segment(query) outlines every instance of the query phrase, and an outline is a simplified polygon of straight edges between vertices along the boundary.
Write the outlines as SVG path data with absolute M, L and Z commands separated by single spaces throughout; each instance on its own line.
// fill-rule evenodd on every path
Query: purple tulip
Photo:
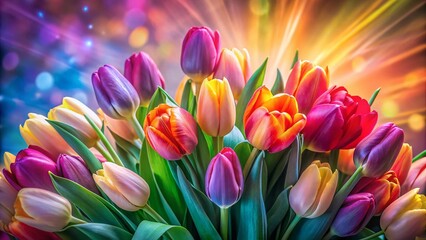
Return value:
M 58 170 L 62 175 L 64 177 L 78 183 L 86 188 L 91 191 L 97 194 L 101 194 L 97 188 L 95 183 L 89 170 L 83 161 L 80 157 L 76 157 L 64 154 L 61 154 L 57 160 L 57 166 Z
M 48 153 L 44 150 L 36 146 L 30 146 L 26 149 L 22 150 L 17 154 L 15 162 L 10 165 L 10 172 L 3 168 L 3 173 L 7 181 L 17 190 L 24 188 L 32 187 L 45 189 L 51 191 L 55 191 L 49 175 L 49 171 L 58 176 L 58 172 L 56 168 L 56 163 L 50 158 Z
M 192 27 L 188 32 L 183 40 L 181 56 L 181 66 L 184 73 L 190 77 L 193 81 L 202 83 L 201 82 L 213 72 L 220 52 L 220 34 L 216 31 L 213 32 L 210 28 L 206 27 Z
M 244 182 L 241 166 L 238 158 L 235 152 L 230 148 L 225 148 L 211 160 L 206 173 L 205 186 L 206 193 L 210 200 L 220 207 L 225 208 L 229 207 L 236 203 L 240 198 L 243 192 Z
M 371 177 L 379 177 L 386 173 L 392 166 L 404 142 L 404 131 L 392 123 L 386 123 L 379 127 L 357 145 L 354 152 L 354 162 L 357 167 L 362 166 L 364 176 Z
M 331 226 L 331 230 L 334 235 L 341 237 L 345 237 L 354 235 L 360 232 L 367 224 L 373 216 L 375 212 L 375 203 L 374 196 L 370 193 L 356 193 L 358 194 L 349 195 L 345 200 L 339 211 L 336 216 Z
M 97 101 L 101 109 L 109 116 L 115 119 L 127 119 L 131 118 L 137 109 L 140 103 L 138 94 L 134 88 L 126 78 L 116 69 L 113 66 L 105 65 L 92 74 L 92 83 Z
M 134 87 L 138 93 L 142 105 L 147 106 L 152 96 L 158 87 L 165 87 L 164 79 L 156 64 L 149 55 L 143 52 L 139 52 L 134 54 L 128 58 L 125 62 L 125 66 L 124 75 Z

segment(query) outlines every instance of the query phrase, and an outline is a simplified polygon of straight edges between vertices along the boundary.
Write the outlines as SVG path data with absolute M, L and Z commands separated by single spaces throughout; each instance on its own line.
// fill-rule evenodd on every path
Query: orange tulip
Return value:
M 338 170 L 333 173 L 328 163 L 322 163 L 317 160 L 312 163 L 302 174 L 299 179 L 290 192 L 289 199 L 290 205 L 297 215 L 306 218 L 314 218 L 320 216 L 328 209 L 333 199 L 336 190 L 338 178 Z
M 338 160 L 337 165 L 337 169 L 343 173 L 347 175 L 351 175 L 355 172 L 356 168 L 356 167 L 353 161 L 353 157 L 354 151 L 356 149 L 350 149 L 344 150 L 346 149 L 341 149 L 339 152 Z
M 298 106 L 296 100 L 293 96 L 286 94 L 278 94 L 274 96 L 269 89 L 264 86 L 262 86 L 254 92 L 253 96 L 250 100 L 245 111 L 243 120 L 246 135 L 249 142 L 256 148 L 262 150 L 267 150 L 272 153 L 281 151 L 290 145 L 294 140 L 299 132 L 302 130 L 306 123 L 306 116 L 298 112 Z
M 402 185 L 407 177 L 409 170 L 410 169 L 413 156 L 412 152 L 412 148 L 408 143 L 404 143 L 394 163 L 391 168 L 396 174 L 398 178 L 401 185 Z
M 235 108 L 235 104 L 230 85 L 225 77 L 223 81 L 218 79 L 208 80 L 204 80 L 201 87 L 197 107 L 197 120 L 202 130 L 208 134 L 215 137 L 220 136 L 224 136 L 232 130 L 235 124 L 236 113 Z

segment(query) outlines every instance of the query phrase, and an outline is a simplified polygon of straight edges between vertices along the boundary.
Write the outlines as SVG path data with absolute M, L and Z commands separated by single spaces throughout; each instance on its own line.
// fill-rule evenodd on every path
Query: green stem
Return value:
M 168 224 L 156 211 L 147 204 L 142 208 L 142 209 L 148 214 L 156 221 L 160 223 L 167 224 Z
M 221 235 L 223 240 L 227 240 L 228 238 L 228 233 L 229 215 L 229 210 L 226 206 L 225 208 L 220 208 L 220 227 Z
M 102 156 L 104 156 L 106 160 L 110 162 L 114 162 L 114 161 L 109 153 L 103 146 L 100 142 L 97 142 L 94 147 L 94 148 L 100 152 Z
M 193 80 L 192 83 L 194 87 L 195 91 L 195 95 L 197 99 L 198 99 L 198 98 L 200 91 L 201 85 L 203 80 L 202 79 L 200 83 L 200 80 L 196 79 L 197 80 Z
M 345 194 L 347 195 L 353 188 L 357 182 L 361 179 L 363 175 L 362 174 L 363 167 L 361 166 L 359 167 L 358 167 L 354 173 L 349 179 L 336 194 L 337 195 L 333 198 L 335 199 L 340 198 L 344 198 L 340 196 L 342 195 Z
M 220 152 L 223 148 L 223 137 L 219 137 L 219 136 L 217 137 L 211 137 L 213 138 L 214 152 L 215 155 Z
M 324 240 L 330 240 L 334 235 L 331 231 L 327 231 L 329 232 L 321 239 Z
M 301 217 L 297 215 L 295 217 L 290 224 L 283 236 L 281 240 L 285 240 L 289 239 L 291 233 L 294 228 L 302 218 L 303 217 Z
M 244 179 L 246 179 L 250 171 L 255 159 L 257 155 L 259 150 L 257 148 L 253 148 L 245 164 L 243 172 Z
M 385 232 L 382 230 L 380 231 L 375 233 L 367 237 L 360 239 L 361 240 L 367 240 L 372 239 L 376 237 L 380 236 Z
M 131 123 L 137 134 L 141 141 L 141 142 L 145 139 L 145 135 L 143 130 L 139 122 L 136 117 L 136 114 L 134 114 L 130 120 Z
M 182 161 L 189 173 L 193 184 L 196 189 L 201 190 L 200 185 L 198 180 L 197 175 L 188 157 L 186 156 L 185 156 L 181 159 Z
M 88 223 L 85 221 L 80 219 L 73 216 L 71 216 L 71 218 L 69 222 L 70 223 L 75 224 L 79 224 Z

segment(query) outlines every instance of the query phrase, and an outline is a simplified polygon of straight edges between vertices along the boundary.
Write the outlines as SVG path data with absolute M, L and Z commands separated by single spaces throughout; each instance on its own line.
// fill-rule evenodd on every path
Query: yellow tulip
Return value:
M 9 171 L 10 172 L 11 172 L 10 168 L 10 164 L 15 162 L 16 156 L 14 155 L 9 152 L 5 152 L 3 158 L 3 162 L 5 166 L 5 169 Z

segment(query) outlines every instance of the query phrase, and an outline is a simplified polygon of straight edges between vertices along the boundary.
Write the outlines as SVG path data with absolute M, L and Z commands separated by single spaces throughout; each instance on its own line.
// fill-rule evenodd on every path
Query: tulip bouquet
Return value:
M 263 86 L 267 61 L 251 74 L 248 50 L 220 49 L 220 34 L 205 27 L 193 27 L 187 34 L 182 45 L 181 66 L 187 77 L 182 82 L 174 99 L 164 89 L 165 81 L 153 60 L 145 52 L 134 54 L 125 61 L 124 76 L 110 64 L 100 67 L 91 77 L 99 109 L 95 112 L 74 98 L 64 98 L 62 104 L 50 110 L 47 117 L 32 113 L 20 128 L 21 134 L 29 146 L 15 155 L 7 152 L 4 156 L 4 167 L 0 175 L 0 228 L 4 235 L 21 239 L 309 239 L 355 238 L 374 239 L 382 235 L 389 239 L 413 239 L 426 236 L 426 163 L 425 152 L 413 158 L 410 145 L 404 142 L 404 132 L 391 122 L 376 127 L 377 113 L 371 108 L 378 90 L 369 101 L 351 94 L 342 86 L 329 86 L 328 69 L 298 59 L 297 54 L 285 85 L 279 70 L 272 89 Z

